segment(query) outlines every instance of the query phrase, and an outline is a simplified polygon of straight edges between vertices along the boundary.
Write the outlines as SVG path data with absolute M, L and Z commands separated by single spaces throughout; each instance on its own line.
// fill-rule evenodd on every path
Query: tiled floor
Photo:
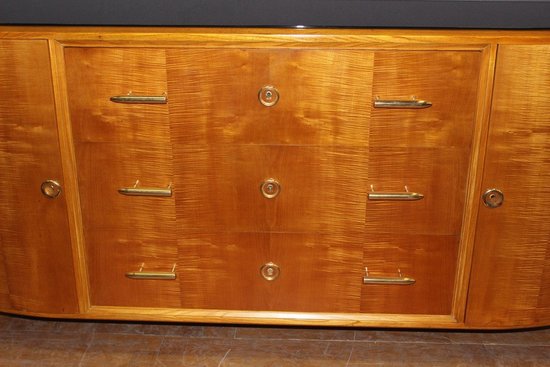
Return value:
M 106 367 L 129 366 L 135 367 L 250 366 L 256 367 L 269 366 L 277 367 L 296 366 L 328 367 L 403 366 L 550 366 L 550 328 L 526 331 L 502 332 L 399 331 L 391 330 L 292 328 L 212 326 L 150 323 L 123 323 L 56 321 L 24 318 L 0 314 L 0 367 L 23 366 L 67 366 Z

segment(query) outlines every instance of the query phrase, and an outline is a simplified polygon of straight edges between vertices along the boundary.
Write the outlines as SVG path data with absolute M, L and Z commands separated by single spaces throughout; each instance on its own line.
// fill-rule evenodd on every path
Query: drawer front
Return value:
M 164 96 L 167 92 L 166 57 L 163 49 L 130 48 L 69 48 L 65 48 L 65 59 L 71 122 L 76 144 L 80 142 L 110 143 L 132 143 L 141 144 L 144 149 L 152 144 L 169 145 L 168 104 L 117 103 L 110 101 L 112 97 L 132 95 L 133 96 Z
M 167 50 L 171 121 L 178 126 L 175 138 L 180 144 L 249 144 L 354 145 L 367 143 L 371 98 L 372 52 L 357 50 L 222 49 Z M 259 99 L 259 92 L 263 86 L 272 86 L 277 90 L 279 97 L 277 103 L 271 106 L 264 106 Z
M 91 304 L 98 306 L 166 307 L 181 307 L 180 288 L 181 269 L 177 266 L 178 254 L 177 244 L 173 236 L 150 232 L 146 233 L 138 229 L 136 234 L 135 228 L 140 226 L 139 222 L 134 226 L 127 226 L 123 228 L 107 229 L 98 229 L 86 232 L 86 241 L 88 245 L 88 267 L 90 282 L 90 290 Z M 162 275 L 165 279 L 155 279 Z M 176 276 L 166 277 L 172 273 Z
M 447 315 L 451 313 L 458 248 L 458 236 L 440 235 L 375 233 L 366 235 L 365 244 L 363 248 L 363 264 L 366 269 L 365 274 L 374 279 L 379 278 L 392 278 L 393 282 L 385 284 L 376 284 L 376 282 L 367 282 L 362 286 L 361 312 L 376 313 L 415 314 L 432 314 Z M 415 280 L 414 284 L 403 284 L 399 282 L 404 278 L 410 278 Z
M 360 248 L 361 234 L 342 232 L 329 235 L 311 234 L 255 233 L 200 235 L 182 236 L 178 241 L 180 246 L 182 277 L 182 300 L 184 307 L 194 308 L 288 311 L 331 312 L 359 312 L 361 275 L 360 262 L 361 257 Z M 266 280 L 261 274 L 261 267 L 271 263 L 279 268 L 279 274 L 274 280 Z
M 381 194 L 389 192 L 413 192 L 423 195 L 422 199 L 414 201 L 367 200 L 366 211 L 366 230 L 370 233 L 384 233 L 458 235 L 461 231 L 470 156 L 469 150 L 443 147 L 428 148 L 372 147 L 368 154 L 368 181 L 370 193 Z
M 385 51 L 376 53 L 374 61 L 374 70 L 372 94 L 374 100 L 390 100 L 402 101 L 423 100 L 431 103 L 431 107 L 418 109 L 410 108 L 399 109 L 393 108 L 372 108 L 370 126 L 369 145 L 374 147 L 437 147 L 446 148 L 453 147 L 470 148 L 475 117 L 481 59 L 481 51 Z
M 325 232 L 344 229 L 362 231 L 365 223 L 366 179 L 366 150 L 362 148 L 329 148 L 294 146 L 265 146 L 255 145 L 219 146 L 215 147 L 178 145 L 175 149 L 176 161 L 175 165 L 176 179 L 175 186 L 177 213 L 180 228 L 187 230 L 244 231 Z M 279 183 L 280 191 L 276 197 L 268 198 L 261 192 L 261 184 L 272 177 Z

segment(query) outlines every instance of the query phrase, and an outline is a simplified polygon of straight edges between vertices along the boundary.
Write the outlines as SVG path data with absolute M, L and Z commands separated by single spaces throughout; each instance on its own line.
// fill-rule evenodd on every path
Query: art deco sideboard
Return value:
M 550 31 L 528 31 L 194 28 L 32 27 L 0 26 L 0 311 L 48 317 L 234 323 L 443 328 L 512 328 L 550 325 Z

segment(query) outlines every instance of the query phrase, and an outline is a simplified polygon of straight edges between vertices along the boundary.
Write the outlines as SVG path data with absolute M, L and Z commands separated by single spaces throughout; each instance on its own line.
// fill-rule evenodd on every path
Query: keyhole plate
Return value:
M 275 280 L 280 274 L 280 270 L 279 266 L 271 262 L 264 264 L 260 269 L 260 273 L 265 280 L 271 281 Z
M 492 188 L 494 189 L 490 189 L 486 190 L 482 196 L 482 198 L 484 205 L 490 208 L 495 208 L 499 207 L 503 204 L 504 200 L 504 195 L 502 191 Z
M 258 94 L 258 98 L 261 104 L 268 107 L 274 106 L 278 102 L 279 98 L 279 93 L 275 87 L 271 86 L 265 86 L 260 89 L 260 90 Z
M 281 187 L 278 181 L 272 178 L 269 178 L 262 183 L 260 188 L 262 195 L 266 198 L 270 199 L 274 198 L 279 195 L 280 191 L 281 191 Z

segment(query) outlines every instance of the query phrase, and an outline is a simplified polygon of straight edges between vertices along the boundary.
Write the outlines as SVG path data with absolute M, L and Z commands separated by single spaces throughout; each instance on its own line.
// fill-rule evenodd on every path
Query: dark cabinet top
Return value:
M 544 29 L 550 29 L 550 0 L 339 0 L 132 0 L 2 0 L 0 4 L 0 24 L 83 25 L 190 26 L 294 27 L 298 26 L 311 27 L 417 28 Z

